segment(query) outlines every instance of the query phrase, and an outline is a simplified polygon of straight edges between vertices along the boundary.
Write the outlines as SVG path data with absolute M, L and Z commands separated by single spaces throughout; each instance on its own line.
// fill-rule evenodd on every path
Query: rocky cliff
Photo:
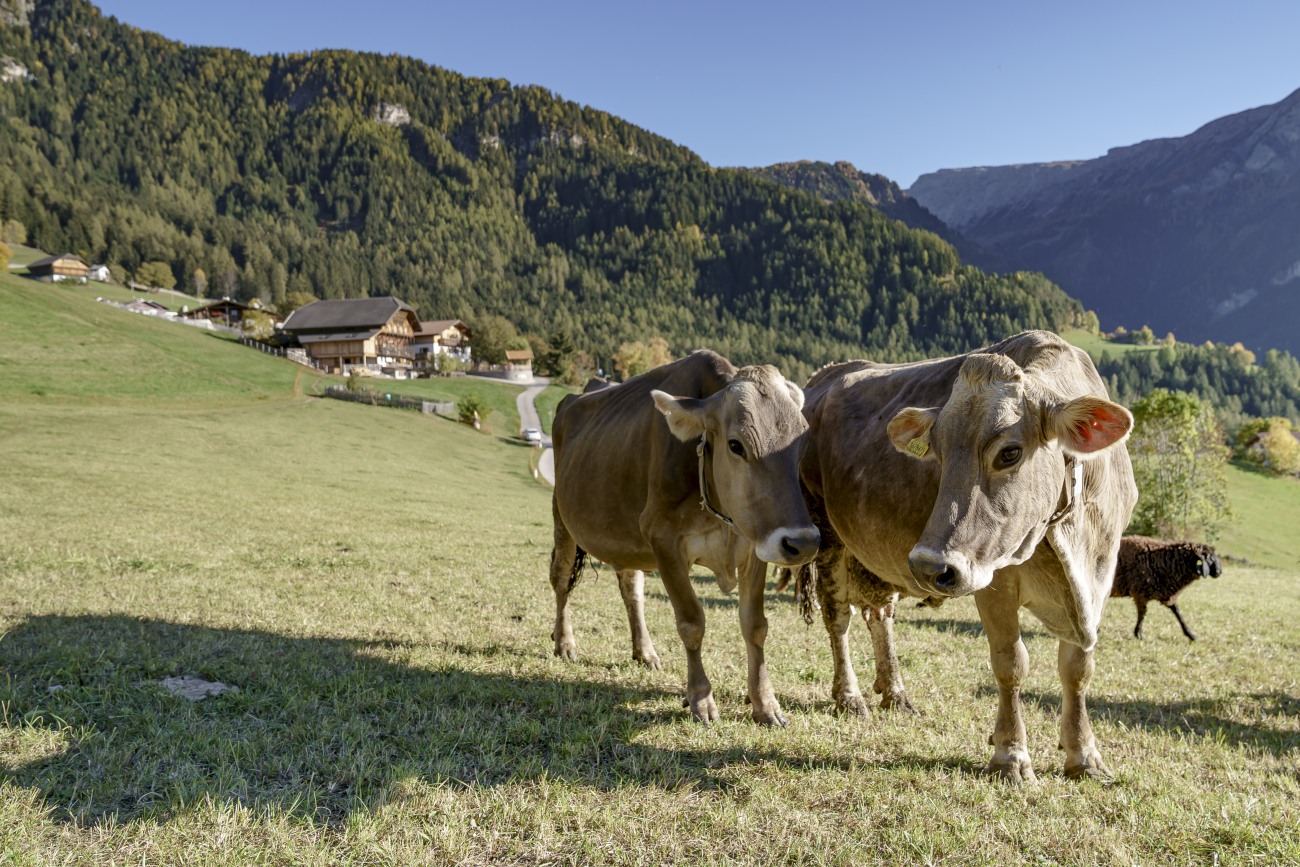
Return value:
M 1040 270 L 1099 313 L 1104 327 L 1150 325 L 1158 331 L 1174 330 L 1182 340 L 1239 340 L 1256 349 L 1274 346 L 1300 351 L 1300 214 L 1300 94 L 1300 90 L 1280 102 L 1221 118 L 1184 137 L 1155 140 L 1110 150 L 1105 156 L 1089 161 L 940 171 L 920 177 L 908 192 L 922 205 L 966 236 L 1019 268 Z

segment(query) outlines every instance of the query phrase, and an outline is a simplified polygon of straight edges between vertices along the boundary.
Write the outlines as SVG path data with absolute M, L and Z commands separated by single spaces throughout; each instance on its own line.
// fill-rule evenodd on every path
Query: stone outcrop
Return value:
M 398 104 L 381 101 L 376 105 L 372 116 L 375 121 L 385 125 L 398 127 L 411 123 L 411 117 L 409 111 L 404 107 Z
M 1172 330 L 1184 341 L 1240 341 L 1255 351 L 1277 346 L 1300 354 L 1300 278 L 1300 117 L 1299 90 L 1282 101 L 1215 120 L 1185 137 L 1154 140 L 1110 150 L 1105 156 L 1085 161 L 947 170 L 921 176 L 908 191 L 920 204 L 1014 268 L 1041 271 L 1100 315 L 1103 327 L 1149 325 L 1159 333 Z

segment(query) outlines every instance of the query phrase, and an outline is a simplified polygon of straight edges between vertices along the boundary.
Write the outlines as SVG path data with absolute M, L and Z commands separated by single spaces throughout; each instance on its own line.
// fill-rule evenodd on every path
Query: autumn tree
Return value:
M 8 245 L 0 242 L 0 270 L 6 270 L 12 255 L 12 251 Z
M 265 340 L 269 338 L 275 333 L 274 322 L 271 316 L 264 312 L 250 309 L 244 313 L 241 325 L 243 333 L 248 337 L 259 340 Z
M 624 380 L 664 364 L 672 360 L 667 341 L 663 337 L 655 335 L 647 342 L 635 341 L 622 343 L 613 358 L 615 368 Z
M 141 264 L 135 273 L 136 281 L 146 286 L 167 289 L 173 289 L 176 284 L 176 279 L 170 267 L 167 263 L 159 261 L 151 261 Z
M 1229 450 L 1223 445 L 1223 432 L 1210 406 L 1185 392 L 1157 389 L 1132 406 L 1135 423 L 1128 447 L 1139 492 L 1139 500 L 1130 524 L 1130 532 L 1175 538 L 1201 537 L 1212 542 L 1230 515 L 1227 501 L 1225 468 Z
M 1243 425 L 1236 435 L 1239 452 L 1243 459 L 1279 474 L 1294 474 L 1300 471 L 1300 443 L 1292 432 L 1292 425 L 1288 419 L 1279 417 L 1255 419 Z
M 494 365 L 504 363 L 506 349 L 519 348 L 516 344 L 521 339 L 515 324 L 501 315 L 484 315 L 471 326 L 474 337 L 473 348 L 475 358 Z M 528 348 L 525 340 L 522 348 Z

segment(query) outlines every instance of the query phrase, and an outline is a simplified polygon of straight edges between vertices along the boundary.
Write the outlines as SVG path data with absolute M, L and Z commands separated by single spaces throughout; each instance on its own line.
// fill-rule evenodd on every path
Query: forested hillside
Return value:
M 852 201 L 867 203 L 890 218 L 901 221 L 909 227 L 932 232 L 955 247 L 963 261 L 985 270 L 1001 272 L 1013 269 L 1001 258 L 971 242 L 949 226 L 886 176 L 862 171 L 847 161 L 838 161 L 833 164 L 819 161 L 799 161 L 752 169 L 755 174 L 786 186 L 812 193 L 827 201 Z
M 887 360 L 965 350 L 1027 327 L 1060 328 L 1077 318 L 1081 307 L 1039 274 L 989 276 L 963 264 L 952 247 L 932 234 L 912 231 L 860 202 L 833 202 L 778 186 L 742 170 L 715 170 L 687 150 L 602 112 L 561 100 L 544 89 L 462 76 L 409 58 L 337 51 L 261 58 L 234 50 L 187 47 L 104 17 L 84 0 L 41 0 L 26 25 L 0 26 L 0 53 L 26 71 L 0 81 L 0 220 L 18 220 L 33 245 L 122 266 L 130 274 L 147 262 L 164 262 L 182 288 L 213 296 L 260 297 L 277 306 L 297 291 L 329 298 L 391 293 L 411 302 L 424 317 L 504 315 L 535 335 L 568 334 L 577 348 L 605 357 L 622 341 L 661 334 L 677 352 L 708 343 L 740 361 L 772 360 L 798 374 L 829 360 L 867 354 Z

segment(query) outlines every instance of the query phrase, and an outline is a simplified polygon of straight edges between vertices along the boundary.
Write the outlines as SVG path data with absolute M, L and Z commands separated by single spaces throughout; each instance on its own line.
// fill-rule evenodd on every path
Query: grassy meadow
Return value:
M 1072 344 L 1085 350 L 1095 361 L 1100 359 L 1103 352 L 1109 352 L 1112 356 L 1116 356 L 1134 352 L 1138 353 L 1158 351 L 1162 346 L 1158 343 L 1144 345 L 1114 341 L 1098 335 L 1079 329 L 1068 329 L 1062 332 L 1062 336 Z
M 1065 780 L 1057 740 L 1055 644 L 1027 613 L 1023 620 L 1033 669 L 1023 697 L 1039 783 L 1013 788 L 981 775 L 997 700 L 974 604 L 962 599 L 938 609 L 899 608 L 898 649 L 917 716 L 878 712 L 868 719 L 836 717 L 830 704 L 830 652 L 822 625 L 804 626 L 788 594 L 768 593 L 768 664 L 790 727 L 771 731 L 749 723 L 736 603 L 702 572 L 696 582 L 710 619 L 704 657 L 724 718 L 711 728 L 692 723 L 680 704 L 686 670 L 667 601 L 655 578 L 647 579 L 647 618 L 666 668 L 654 673 L 633 665 L 622 603 L 608 568 L 587 579 L 573 597 L 578 663 L 552 657 L 553 597 L 545 575 L 551 536 L 549 492 L 529 475 L 529 449 L 443 419 L 312 397 L 317 375 L 207 333 L 109 308 L 76 291 L 0 276 L 0 862 L 20 864 L 473 864 L 1279 864 L 1300 862 L 1300 565 L 1296 561 L 1300 486 L 1233 472 L 1234 508 L 1257 524 L 1225 537 L 1226 575 L 1190 587 L 1180 605 L 1201 641 L 1187 643 L 1170 613 L 1152 608 L 1142 643 L 1132 639 L 1133 604 L 1117 599 L 1108 612 L 1091 695 L 1092 720 L 1115 781 L 1104 785 Z M 164 691 L 159 680 L 182 674 L 239 688 L 194 704 Z M 853 629 L 858 674 L 870 683 L 870 641 L 863 623 Z

